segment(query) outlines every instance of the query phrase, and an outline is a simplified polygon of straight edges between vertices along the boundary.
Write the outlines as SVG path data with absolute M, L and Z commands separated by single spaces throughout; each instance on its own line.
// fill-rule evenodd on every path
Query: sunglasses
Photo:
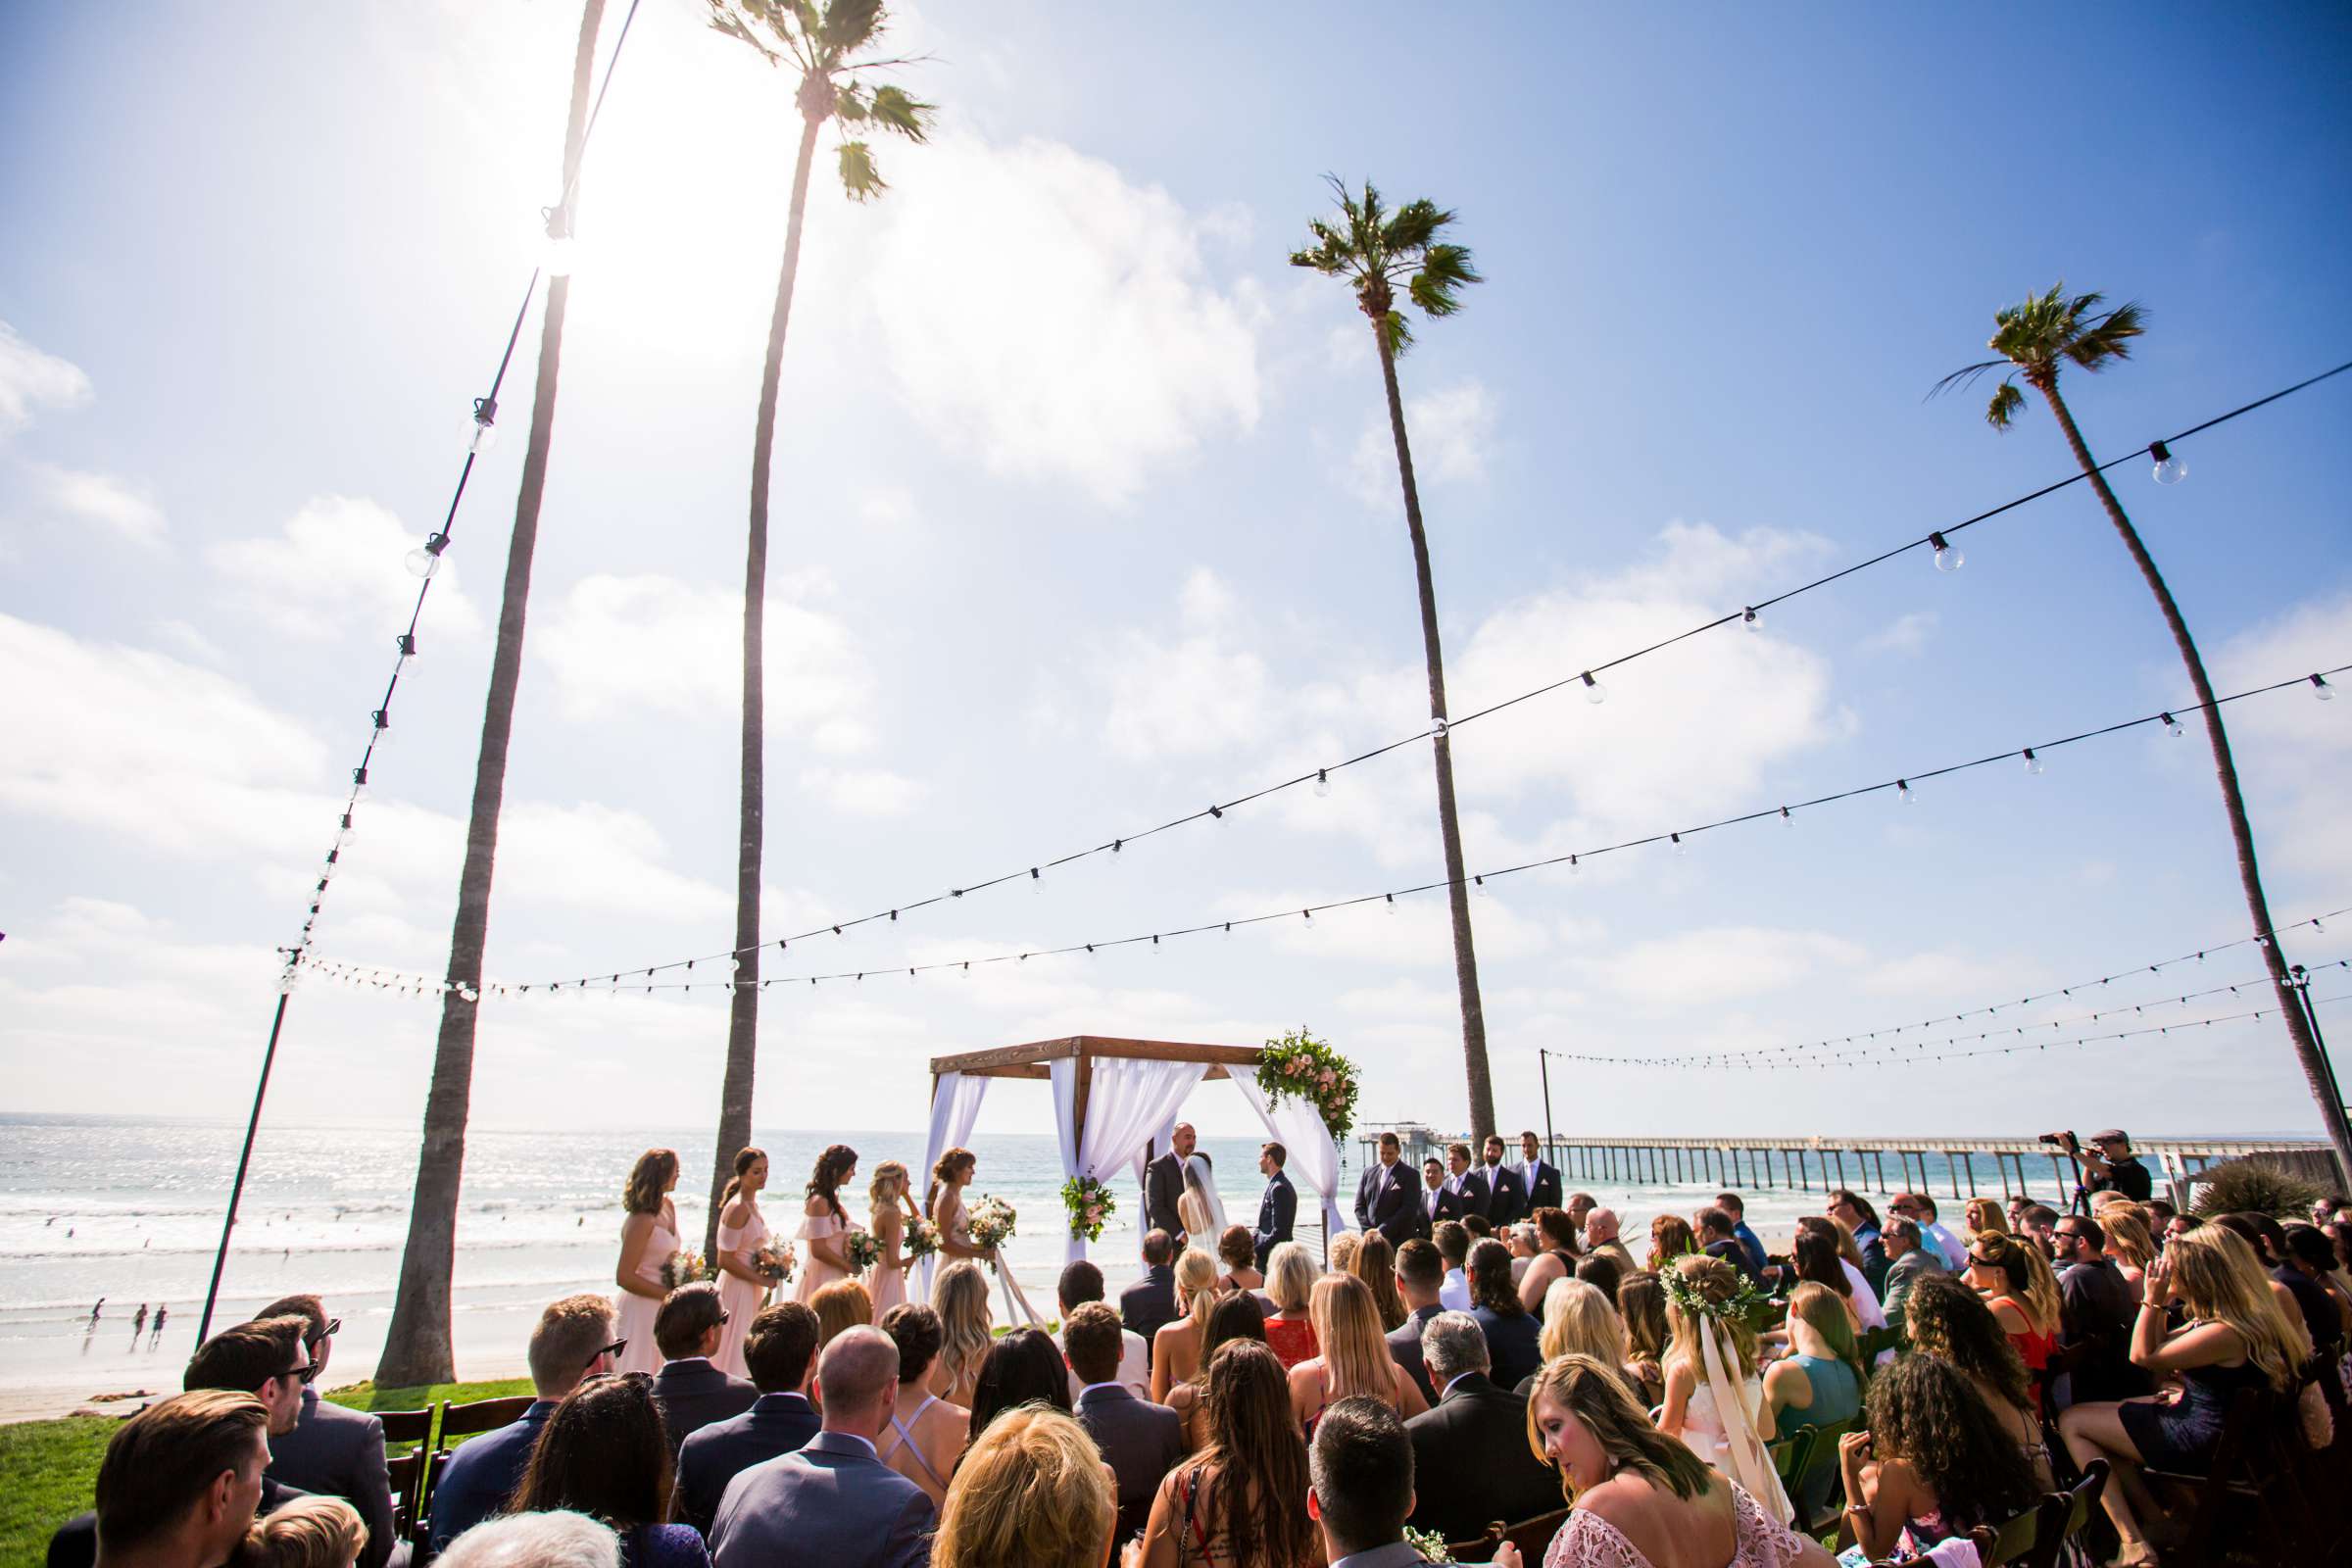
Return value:
M 281 1379 L 290 1378 L 305 1386 L 312 1383 L 318 1374 L 318 1368 L 317 1362 L 310 1362 L 301 1367 L 283 1370 L 275 1376 Z
M 609 1355 L 616 1359 L 625 1351 L 629 1342 L 626 1338 L 615 1341 L 604 1348 L 591 1358 L 588 1364 L 592 1368 L 599 1359 Z
M 340 1332 L 341 1325 L 339 1317 L 328 1320 L 323 1329 L 307 1337 L 305 1341 L 306 1348 L 315 1348 L 320 1342 L 333 1337 Z

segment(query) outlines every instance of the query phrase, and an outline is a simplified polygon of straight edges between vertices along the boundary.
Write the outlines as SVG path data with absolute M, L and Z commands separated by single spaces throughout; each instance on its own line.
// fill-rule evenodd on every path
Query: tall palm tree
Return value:
M 1968 384 L 1995 369 L 2003 373 L 1985 414 L 1994 430 L 2006 432 L 2026 403 L 2019 380 L 2040 395 L 2057 420 L 2071 451 L 2154 597 L 2187 672 L 2201 710 L 2236 856 L 2241 886 L 2257 935 L 2273 931 L 2254 843 L 2226 728 L 2196 644 L 2159 568 L 2098 467 L 2059 389 L 2060 371 L 2068 364 L 2093 373 L 2130 356 L 2130 340 L 2144 333 L 2145 312 L 2132 302 L 2105 310 L 2099 293 L 2065 296 L 2063 283 L 1996 314 L 1996 331 L 1987 343 L 1997 357 L 1963 368 L 1937 382 L 1935 392 Z M 2328 1066 L 2298 1004 L 2294 984 L 2278 943 L 2274 937 L 2261 944 L 2286 1028 L 2343 1172 L 2352 1178 L 2352 1135 Z
M 548 283 L 530 426 L 510 545 L 447 973 L 452 988 L 444 998 L 410 1219 L 391 1324 L 375 1376 L 382 1386 L 410 1387 L 453 1379 L 450 1296 L 480 983 L 508 752 L 521 664 L 529 590 L 556 407 L 569 277 L 559 274 Z M 594 59 L 605 0 L 585 0 L 576 47 L 564 156 L 564 219 L 575 209 L 579 164 L 584 146 Z
M 796 101 L 803 121 L 791 189 L 787 228 L 759 397 L 752 469 L 744 598 L 738 899 L 735 944 L 738 953 L 705 1252 L 714 1254 L 721 1200 L 735 1154 L 750 1139 L 758 1029 L 763 826 L 763 620 L 771 466 L 781 368 L 803 241 L 805 210 L 818 132 L 829 120 L 841 129 L 835 165 L 846 195 L 862 203 L 887 190 L 862 132 L 875 128 L 920 143 L 926 138 L 936 108 L 892 85 L 864 86 L 857 76 L 907 61 L 855 57 L 869 48 L 889 24 L 882 0 L 830 0 L 820 8 L 809 0 L 709 0 L 711 27 L 757 51 L 767 63 L 799 74 Z
M 1291 264 L 1348 280 L 1371 328 L 1380 362 L 1402 491 L 1418 592 L 1431 706 L 1439 815 L 1449 897 L 1472 1134 L 1481 1140 L 1496 1127 L 1449 748 L 1441 641 L 1432 569 L 1395 363 L 1413 341 L 1395 292 L 1401 283 L 1411 304 L 1432 319 L 1446 317 L 1461 309 L 1460 289 L 1482 281 L 1466 247 L 1441 239 L 1457 216 L 1422 198 L 1388 214 L 1377 189 L 1366 181 L 1360 199 L 1335 176 L 1327 176 L 1339 203 L 1338 220 L 1309 219 L 1312 246 L 1292 253 Z

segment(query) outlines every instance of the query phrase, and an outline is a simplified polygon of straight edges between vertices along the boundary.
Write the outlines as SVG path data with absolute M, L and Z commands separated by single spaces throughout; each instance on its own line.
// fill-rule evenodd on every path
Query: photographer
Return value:
M 2081 1187 L 2086 1195 L 2112 1190 L 2136 1202 L 2147 1202 L 2154 1192 L 2152 1175 L 2132 1151 L 2128 1135 L 2118 1128 L 2097 1132 L 2085 1148 L 2072 1131 L 2042 1135 L 2042 1142 L 2056 1144 L 2082 1167 Z

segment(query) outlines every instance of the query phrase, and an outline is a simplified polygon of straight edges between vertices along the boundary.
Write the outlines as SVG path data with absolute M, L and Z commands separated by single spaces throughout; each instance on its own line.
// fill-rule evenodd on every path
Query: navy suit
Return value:
M 1448 1176 L 1446 1187 L 1458 1194 L 1464 1213 L 1488 1216 L 1493 1195 L 1478 1167 L 1474 1165 L 1457 1177 Z
M 674 1457 L 686 1437 L 709 1424 L 740 1415 L 751 1408 L 760 1396 L 753 1383 L 726 1374 L 703 1356 L 667 1360 L 653 1380 L 650 1393 L 662 1417 L 668 1442 Z
M 1449 1186 L 1442 1186 L 1436 1189 L 1423 1188 L 1416 1196 L 1416 1206 L 1420 1219 L 1420 1234 L 1427 1238 L 1437 1225 L 1449 1220 L 1458 1222 L 1469 1212 L 1462 1195 Z
M 1360 1177 L 1354 1214 L 1360 1231 L 1379 1230 L 1396 1247 L 1419 1234 L 1420 1212 L 1412 1195 L 1413 1174 L 1400 1162 L 1393 1167 L 1376 1162 Z
M 1405 1323 L 1385 1337 L 1392 1357 L 1412 1379 L 1422 1392 L 1425 1400 L 1433 1404 L 1437 1403 L 1438 1392 L 1432 1386 L 1425 1362 L 1421 1342 L 1422 1331 L 1427 1322 L 1444 1310 L 1441 1306 L 1434 1304 L 1411 1310 Z
M 1492 1192 L 1487 1215 L 1497 1229 L 1525 1218 L 1531 1210 L 1519 1171 L 1506 1164 L 1477 1167 Z
M 762 1394 L 744 1413 L 704 1426 L 684 1439 L 676 1471 L 677 1511 L 682 1521 L 709 1536 L 725 1489 L 737 1474 L 760 1462 L 802 1448 L 820 1429 L 820 1417 L 810 1401 L 799 1393 Z
M 1143 1533 L 1161 1481 L 1184 1457 L 1182 1422 L 1176 1410 L 1140 1398 L 1124 1386 L 1113 1383 L 1084 1389 L 1072 1411 L 1116 1476 L 1116 1540 L 1122 1543 Z
M 1286 1173 L 1278 1169 L 1268 1182 L 1261 1200 L 1260 1210 L 1254 1234 L 1255 1265 L 1262 1274 L 1273 1247 L 1293 1239 L 1298 1200 L 1296 1190 Z
M 1140 1336 L 1147 1347 L 1147 1360 L 1157 1328 L 1176 1320 L 1178 1314 L 1175 1303 L 1172 1267 L 1166 1263 L 1148 1267 L 1143 1278 L 1123 1291 L 1120 1299 L 1120 1311 L 1124 1328 Z
M 926 1568 L 936 1514 L 927 1494 L 879 1459 L 870 1444 L 841 1432 L 821 1431 L 803 1447 L 742 1470 L 725 1489 L 710 1540 L 715 1568 L 766 1568 L 779 1563 L 822 1563 L 828 1568 Z
M 1523 1159 L 1512 1167 L 1527 1194 L 1527 1211 L 1531 1214 L 1541 1208 L 1562 1206 L 1562 1177 L 1557 1167 L 1540 1158 L 1536 1161 L 1532 1182 Z
M 560 1401 L 537 1398 L 516 1422 L 466 1441 L 456 1448 L 431 1493 L 428 1537 L 432 1552 L 439 1552 L 455 1537 L 502 1510 L 519 1481 L 540 1431 Z
M 368 1541 L 358 1559 L 358 1568 L 383 1568 L 396 1543 L 381 1420 L 377 1416 L 321 1399 L 315 1388 L 305 1386 L 297 1427 L 270 1440 L 271 1459 L 267 1473 L 284 1485 L 316 1494 L 343 1497 L 356 1507 L 368 1527 Z

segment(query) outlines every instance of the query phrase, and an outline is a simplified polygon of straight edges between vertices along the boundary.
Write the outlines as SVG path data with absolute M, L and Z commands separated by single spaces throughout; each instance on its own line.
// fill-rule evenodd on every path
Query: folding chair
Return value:
M 1839 1440 L 1856 1426 L 1856 1417 L 1800 1428 L 1796 1436 L 1807 1441 L 1793 1484 L 1784 1477 L 1784 1485 L 1798 1515 L 1794 1526 L 1801 1534 L 1819 1534 L 1822 1510 L 1834 1502 L 1839 1512 L 1847 1499 L 1841 1496 Z M 1817 1491 L 1823 1494 L 1817 1503 L 1812 1497 Z
M 369 1411 L 382 1423 L 391 1492 L 397 1520 L 403 1517 L 413 1521 L 421 1515 L 422 1501 L 419 1488 L 425 1466 L 424 1455 L 428 1446 L 435 1410 L 430 1406 L 421 1409 Z M 416 1462 L 403 1469 L 400 1459 L 413 1458 Z
M 438 1437 L 421 1470 L 415 1513 L 416 1536 L 421 1540 L 428 1517 L 432 1491 L 437 1484 L 459 1440 L 498 1429 L 520 1419 L 534 1400 L 529 1395 L 492 1398 L 461 1404 L 445 1401 L 439 1408 Z
M 2194 1498 L 2184 1544 L 2165 1554 L 2168 1563 L 2219 1565 L 2236 1549 L 2251 1544 L 2221 1540 L 2224 1517 L 2232 1501 L 2251 1505 L 2241 1510 L 2265 1548 L 2261 1560 L 2280 1563 L 2306 1561 L 2305 1544 L 2312 1535 L 2292 1450 L 2303 1446 L 2294 1428 L 2292 1404 L 2267 1390 L 2240 1389 L 2230 1402 L 2213 1459 L 2203 1475 L 2145 1467 L 2140 1474 L 2151 1486 Z

